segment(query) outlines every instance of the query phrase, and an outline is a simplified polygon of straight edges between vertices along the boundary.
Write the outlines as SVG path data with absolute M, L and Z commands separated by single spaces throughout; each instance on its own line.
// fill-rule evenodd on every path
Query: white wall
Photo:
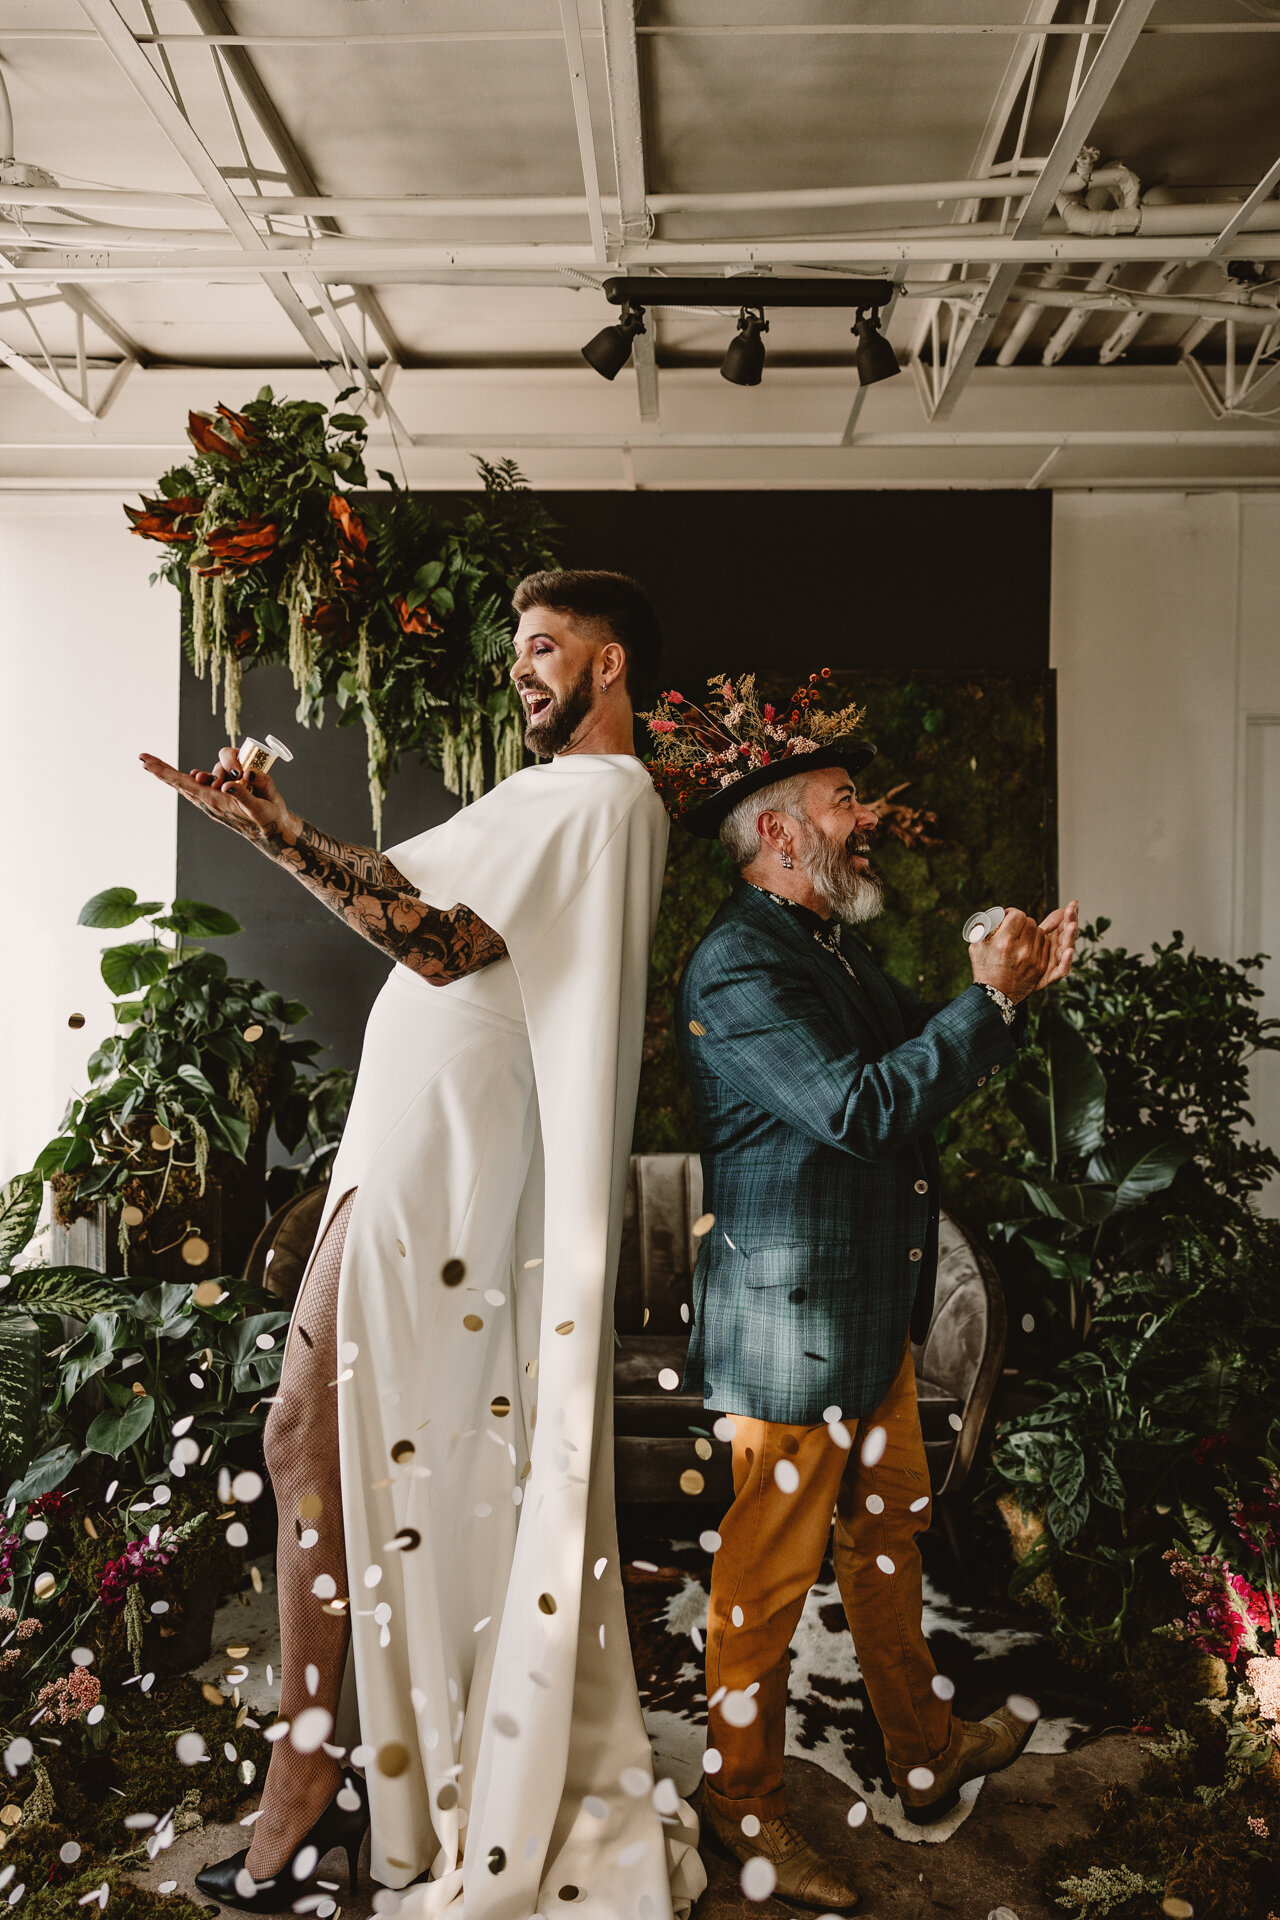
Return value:
M 1265 1013 L 1280 1013 L 1280 493 L 1063 493 L 1055 496 L 1051 657 L 1058 671 L 1060 852 L 1063 896 L 1080 896 L 1082 917 L 1110 916 L 1112 942 L 1142 949 L 1179 927 L 1199 949 L 1228 958 L 1270 947 Z M 1280 1149 L 1280 1057 L 1262 1059 L 1252 1087 L 1261 1136 Z M 1280 1212 L 1280 1191 L 1273 1185 L 1268 1209 Z
M 172 760 L 178 740 L 177 600 L 167 585 L 147 586 L 161 549 L 130 537 L 118 500 L 47 494 L 0 499 L 0 817 L 8 827 L 0 965 L 0 1182 L 25 1169 L 55 1131 L 70 1091 L 84 1087 L 87 1056 L 112 1027 L 110 997 L 98 974 L 98 953 L 111 936 L 74 925 L 82 903 L 104 886 L 129 885 L 146 899 L 172 896 L 176 853 L 176 800 L 141 770 L 136 753 L 145 748 Z M 77 1032 L 66 1023 L 78 1011 L 87 1023 Z

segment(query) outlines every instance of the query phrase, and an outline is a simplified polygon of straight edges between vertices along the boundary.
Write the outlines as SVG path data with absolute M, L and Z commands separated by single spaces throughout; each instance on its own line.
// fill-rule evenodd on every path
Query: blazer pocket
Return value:
M 814 1283 L 848 1280 L 856 1272 L 857 1254 L 853 1246 L 816 1245 L 811 1241 L 783 1243 L 754 1249 L 745 1262 L 745 1284 L 748 1289 L 756 1290 L 785 1286 L 805 1288 Z

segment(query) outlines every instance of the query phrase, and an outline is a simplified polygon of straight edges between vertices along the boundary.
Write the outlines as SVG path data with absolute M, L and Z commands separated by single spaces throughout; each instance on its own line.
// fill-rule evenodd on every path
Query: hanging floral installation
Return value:
M 210 679 L 215 710 L 221 696 L 229 737 L 238 736 L 242 675 L 260 664 L 285 663 L 299 695 L 297 717 L 303 725 L 323 724 L 326 700 L 336 703 L 342 724 L 359 719 L 366 730 L 370 800 L 377 834 L 388 777 L 404 753 L 414 752 L 441 767 L 448 788 L 468 800 L 521 765 L 523 721 L 506 673 L 510 590 L 525 573 L 556 565 L 555 524 L 512 462 L 478 463 L 485 493 L 449 519 L 381 473 L 390 495 L 354 500 L 351 490 L 365 488 L 365 419 L 312 401 L 278 401 L 266 386 L 238 412 L 224 405 L 187 418 L 195 458 L 161 476 L 156 495 L 126 510 L 134 533 L 168 549 L 160 571 L 183 595 L 183 643 L 197 674 Z

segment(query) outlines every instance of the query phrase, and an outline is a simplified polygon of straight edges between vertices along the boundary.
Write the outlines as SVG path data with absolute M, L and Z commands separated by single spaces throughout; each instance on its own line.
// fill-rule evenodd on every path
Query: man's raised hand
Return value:
M 1025 913 L 1017 909 L 1006 909 L 999 927 L 984 939 L 972 942 L 969 949 L 975 982 L 997 988 L 1015 1003 L 1025 1000 L 1042 982 L 1052 969 L 1055 949 L 1053 932 L 1041 928 Z
M 1044 975 L 1037 984 L 1037 988 L 1043 988 L 1068 976 L 1072 968 L 1078 931 L 1078 900 L 1073 900 L 1063 907 L 1057 908 L 1040 923 L 1040 931 L 1048 936 L 1052 943 L 1052 960 Z
M 276 845 L 294 830 L 294 820 L 270 776 L 259 772 L 246 779 L 241 773 L 238 756 L 233 748 L 220 749 L 218 769 L 214 774 L 196 769 L 187 776 L 157 757 L 143 752 L 139 757 L 144 768 L 214 820 L 267 850 Z

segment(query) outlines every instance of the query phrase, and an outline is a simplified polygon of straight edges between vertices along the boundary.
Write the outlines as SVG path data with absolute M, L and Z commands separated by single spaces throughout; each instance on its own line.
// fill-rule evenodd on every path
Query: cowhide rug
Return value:
M 851 1790 L 851 1808 L 864 1801 L 872 1819 L 907 1843 L 946 1841 L 970 1814 L 982 1787 L 978 1780 L 965 1787 L 958 1809 L 931 1827 L 916 1827 L 906 1820 L 887 1770 L 882 1739 L 868 1699 L 829 1562 L 812 1590 L 793 1643 L 785 1753 L 816 1763 Z M 641 1698 L 660 1773 L 669 1773 L 684 1794 L 701 1780 L 706 1716 L 701 1649 L 707 1616 L 710 1556 L 693 1541 L 651 1541 L 638 1548 L 634 1537 L 623 1552 L 628 1611 Z M 956 1682 L 955 1709 L 965 1719 L 979 1719 L 1016 1693 L 1038 1702 L 1043 1714 L 1028 1750 L 1045 1753 L 1066 1751 L 1100 1726 L 1100 1704 L 1081 1697 L 1040 1633 L 997 1614 L 970 1610 L 952 1599 L 926 1573 L 924 1627 L 939 1671 Z

